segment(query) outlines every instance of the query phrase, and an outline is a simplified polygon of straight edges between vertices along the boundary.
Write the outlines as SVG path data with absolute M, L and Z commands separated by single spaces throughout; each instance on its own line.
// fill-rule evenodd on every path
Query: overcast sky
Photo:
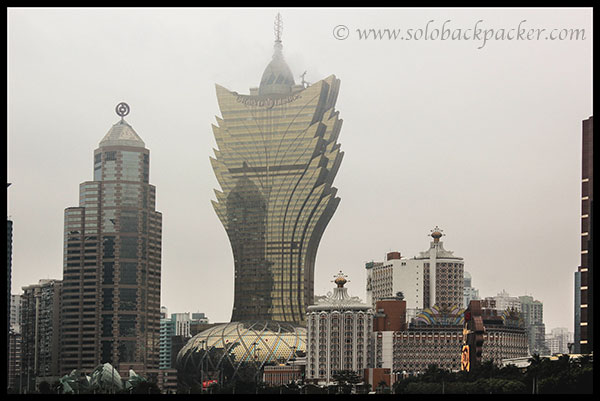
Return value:
M 382 261 L 388 251 L 396 250 L 409 258 L 429 248 L 430 232 L 436 224 L 444 230 L 444 247 L 465 259 L 465 268 L 482 297 L 493 296 L 504 290 L 514 296 L 529 294 L 544 303 L 545 328 L 566 327 L 573 332 L 574 274 L 580 262 L 581 125 L 592 113 L 592 9 L 585 9 L 174 9 L 14 9 L 8 9 L 8 183 L 8 214 L 14 222 L 12 293 L 43 278 L 63 278 L 63 209 L 78 205 L 79 183 L 93 179 L 93 151 L 111 126 L 119 120 L 114 107 L 123 100 L 132 107 L 127 119 L 150 149 L 150 183 L 157 187 L 156 209 L 163 213 L 161 303 L 172 312 L 205 312 L 212 322 L 228 322 L 233 302 L 233 258 L 228 238 L 210 203 L 218 184 L 208 161 L 216 145 L 211 128 L 220 114 L 215 93 L 215 83 L 244 94 L 257 85 L 273 51 L 273 22 L 277 11 L 283 15 L 283 53 L 298 83 L 304 70 L 309 83 L 334 74 L 342 81 L 336 108 L 344 121 L 338 141 L 345 155 L 334 183 L 342 200 L 320 241 L 315 270 L 315 294 L 326 294 L 333 286 L 333 275 L 341 269 L 349 276 L 349 292 L 365 300 L 365 261 Z M 356 29 L 412 29 L 415 36 L 419 30 L 450 29 L 473 29 L 479 20 L 479 29 L 513 30 L 512 40 L 381 40 L 361 40 Z M 531 40 L 513 37 L 520 25 L 523 30 L 585 29 L 585 40 Z

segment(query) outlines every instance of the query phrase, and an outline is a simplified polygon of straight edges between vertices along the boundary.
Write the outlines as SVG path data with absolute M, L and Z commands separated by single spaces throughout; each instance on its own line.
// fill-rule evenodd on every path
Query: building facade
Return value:
M 461 367 L 461 352 L 463 344 L 465 310 L 455 305 L 451 307 L 434 305 L 434 307 L 425 309 L 415 318 L 400 330 L 387 330 L 385 325 L 374 323 L 373 340 L 373 368 L 386 369 L 392 374 L 391 383 L 398 377 L 423 373 L 431 364 L 450 371 L 459 371 Z M 503 358 L 527 356 L 527 335 L 518 312 L 513 310 L 503 311 L 492 309 L 486 303 L 483 313 L 484 332 L 483 337 L 482 360 L 493 360 L 498 366 Z M 375 321 L 385 316 L 389 319 L 402 320 L 397 311 L 388 307 L 377 310 Z M 402 310 L 403 299 L 387 300 L 391 304 L 399 304 L 397 309 Z
M 529 340 L 529 352 L 532 356 L 534 354 L 543 355 L 548 355 L 549 350 L 546 344 L 545 324 L 543 322 L 543 304 L 541 301 L 535 300 L 530 296 L 520 296 L 519 300 L 521 304 L 521 310 L 526 328 L 527 328 Z
M 453 255 L 453 251 L 446 251 L 440 238 L 444 235 L 437 225 L 431 232 L 432 241 L 429 249 L 410 259 L 402 258 L 399 252 L 389 252 L 385 262 L 370 262 L 365 265 L 367 273 L 367 281 L 366 285 L 367 301 L 374 307 L 377 301 L 386 298 L 393 297 L 400 291 L 407 304 L 408 321 L 421 311 L 434 305 L 451 307 L 455 305 L 462 307 L 464 300 L 464 259 Z
M 21 370 L 21 346 L 22 340 L 20 331 L 15 331 L 11 328 L 9 332 L 9 344 L 8 365 L 8 372 L 7 388 L 16 391 L 20 388 L 22 383 Z
M 516 310 L 520 312 L 521 310 L 521 301 L 518 297 L 510 296 L 510 294 L 504 290 L 495 296 L 491 297 L 485 297 L 485 301 L 489 302 L 493 302 L 496 309 L 503 310 L 511 308 Z
M 159 369 L 170 369 L 173 367 L 171 351 L 172 341 L 172 337 L 175 336 L 175 321 L 170 318 L 161 318 L 160 323 L 160 338 L 159 361 Z
M 21 371 L 21 322 L 22 314 L 21 316 L 22 295 L 18 294 L 11 294 L 10 311 L 10 322 L 8 338 L 9 343 L 8 364 L 8 379 L 7 388 L 16 389 L 17 379 Z
M 576 305 L 579 305 L 579 311 L 575 315 L 575 347 L 577 353 L 591 353 L 593 349 L 593 116 L 582 122 L 582 163 L 581 218 L 581 259 L 578 271 L 579 286 L 576 290 Z
M 365 266 L 367 274 L 366 285 L 367 302 L 375 309 L 377 301 L 396 296 L 400 291 L 407 304 L 407 309 L 415 315 L 419 311 L 423 309 L 424 301 L 423 289 L 424 285 L 423 281 L 424 275 L 423 260 L 402 258 L 400 252 L 389 252 L 386 257 L 386 262 L 368 262 Z
M 550 331 L 551 332 L 546 334 L 546 344 L 548 348 L 550 355 L 562 354 L 566 354 L 570 353 L 569 347 L 573 340 L 573 332 L 570 332 L 567 328 L 561 327 L 559 328 L 555 328 Z
M 11 279 L 12 261 L 12 248 L 13 226 L 13 222 L 7 217 L 7 318 L 7 333 L 7 355 L 10 351 L 9 337 L 10 331 L 10 325 L 11 291 L 11 287 L 12 283 Z M 12 184 L 7 183 L 7 188 Z M 8 360 L 7 362 L 7 372 L 8 370 Z
M 130 108 L 123 102 L 117 106 L 117 114 L 122 117 L 106 134 L 95 151 L 93 163 L 94 179 L 80 184 L 79 206 L 65 209 L 63 318 L 62 370 L 65 375 L 75 369 L 91 371 L 101 363 L 109 363 L 125 375 L 130 368 L 143 375 L 147 369 L 159 369 L 161 248 L 162 214 L 155 210 L 156 188 L 149 183 L 149 151 L 142 140 L 124 118 Z
M 295 83 L 293 76 L 283 57 L 281 37 L 281 22 L 278 17 L 274 56 L 264 71 L 259 88 L 250 88 L 250 95 L 243 95 L 217 85 L 216 92 L 222 118 L 217 118 L 218 125 L 212 125 L 218 149 L 210 160 L 221 190 L 215 190 L 216 201 L 211 202 L 230 240 L 234 257 L 235 283 L 232 321 L 253 320 L 271 320 L 301 324 L 305 323 L 306 307 L 313 302 L 314 288 L 314 266 L 318 245 L 325 229 L 340 201 L 332 184 L 343 156 L 337 141 L 342 122 L 335 108 L 340 82 L 332 75 L 309 86 Z
M 463 296 L 464 300 L 463 304 L 463 308 L 467 308 L 471 300 L 480 300 L 479 290 L 473 287 L 472 286 L 472 277 L 469 272 L 465 271 L 464 274 L 464 291 Z
M 21 371 L 27 378 L 27 392 L 33 391 L 36 387 L 30 383 L 36 379 L 48 377 L 58 377 L 60 372 L 60 360 L 59 356 L 60 346 L 61 308 L 61 292 L 64 284 L 59 280 L 40 280 L 38 284 L 23 287 L 21 311 Z
M 307 356 L 306 379 L 311 382 L 319 384 L 329 384 L 333 382 L 335 374 L 340 371 L 353 371 L 362 377 L 364 368 L 369 367 L 371 356 L 370 336 L 373 324 L 373 312 L 371 306 L 361 302 L 359 298 L 350 296 L 344 286 L 347 281 L 341 271 L 335 278 L 336 287 L 333 292 L 318 304 L 309 306 L 307 314 Z

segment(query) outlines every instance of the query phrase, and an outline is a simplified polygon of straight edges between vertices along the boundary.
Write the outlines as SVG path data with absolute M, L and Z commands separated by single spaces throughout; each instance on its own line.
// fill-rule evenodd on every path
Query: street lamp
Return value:
M 258 394 L 258 375 L 260 371 L 260 364 L 258 363 L 257 356 L 257 351 L 261 350 L 260 349 L 257 345 L 258 344 L 256 341 L 251 344 L 255 347 L 253 347 L 254 358 L 255 368 L 257 369 L 255 373 L 255 393 Z
M 203 393 L 204 389 L 204 359 L 206 355 L 205 347 L 206 341 L 205 339 L 200 341 L 202 351 L 203 350 L 200 363 L 201 373 L 201 393 Z

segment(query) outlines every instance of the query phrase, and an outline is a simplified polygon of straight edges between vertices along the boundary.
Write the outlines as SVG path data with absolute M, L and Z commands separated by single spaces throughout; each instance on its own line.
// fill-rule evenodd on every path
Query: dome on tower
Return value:
M 143 141 L 135 131 L 123 118 L 129 113 L 130 109 L 128 103 L 121 102 L 116 107 L 115 112 L 121 117 L 120 121 L 113 125 L 108 132 L 100 142 L 99 146 L 121 146 L 146 147 Z
M 277 14 L 275 25 L 275 34 L 276 38 L 274 46 L 274 51 L 273 58 L 264 70 L 259 87 L 259 95 L 283 95 L 291 93 L 292 88 L 295 84 L 292 73 L 283 57 L 281 40 L 282 26 L 281 18 L 280 14 Z
M 99 144 L 101 146 L 124 146 L 145 147 L 145 144 L 135 131 L 126 121 L 122 119 L 111 127 Z
M 283 94 L 287 94 L 291 93 L 291 89 L 295 84 L 292 73 L 281 53 L 276 51 L 271 61 L 264 70 L 259 87 L 259 95 Z

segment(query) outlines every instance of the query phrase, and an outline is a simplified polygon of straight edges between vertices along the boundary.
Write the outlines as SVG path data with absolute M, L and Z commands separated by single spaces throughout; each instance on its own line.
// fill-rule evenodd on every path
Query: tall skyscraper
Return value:
M 130 107 L 120 102 L 116 110 L 121 119 L 111 127 L 94 152 L 94 180 L 81 183 L 79 206 L 65 209 L 63 318 L 62 371 L 68 373 L 75 369 L 91 370 L 99 364 L 108 362 L 125 373 L 131 368 L 142 374 L 148 369 L 158 369 L 159 363 L 161 246 L 162 214 L 155 210 L 155 187 L 149 183 L 149 151 L 140 137 L 124 119 Z
M 271 320 L 304 324 L 306 307 L 312 303 L 314 294 L 314 266 L 317 249 L 322 235 L 340 201 L 332 184 L 343 156 L 337 141 L 342 122 L 335 107 L 340 81 L 333 75 L 311 85 L 296 85 L 291 71 L 283 58 L 281 36 L 281 20 L 278 14 L 273 58 L 264 70 L 259 88 L 250 88 L 250 95 L 243 95 L 216 84 L 216 92 L 222 116 L 213 130 L 218 148 L 210 159 L 221 190 L 215 190 L 216 196 L 213 206 L 228 235 L 234 256 L 235 284 L 232 321 L 255 320 Z
M 575 312 L 575 352 L 588 353 L 593 352 L 593 225 L 593 116 L 583 121 L 582 128 L 582 176 L 581 221 L 581 262 L 575 277 L 579 284 L 575 291 L 576 300 L 575 305 L 579 305 L 579 313 Z

